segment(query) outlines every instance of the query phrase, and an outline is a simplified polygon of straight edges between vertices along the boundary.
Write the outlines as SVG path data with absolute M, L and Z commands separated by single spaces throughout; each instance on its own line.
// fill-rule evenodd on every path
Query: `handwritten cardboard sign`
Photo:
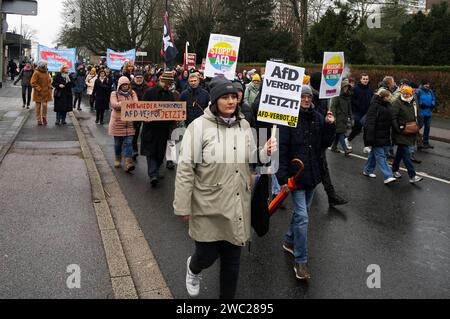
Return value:
M 163 102 L 159 101 L 141 102 L 131 102 L 123 101 L 121 104 L 121 119 L 128 122 L 139 121 L 147 122 L 158 121 L 176 121 L 178 122 L 186 120 L 186 102 Z

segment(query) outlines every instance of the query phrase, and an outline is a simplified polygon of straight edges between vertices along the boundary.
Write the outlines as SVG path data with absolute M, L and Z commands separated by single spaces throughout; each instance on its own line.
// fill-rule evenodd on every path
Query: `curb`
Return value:
M 30 115 L 31 110 L 27 110 L 25 114 L 19 116 L 12 125 L 11 127 L 12 129 L 16 129 L 10 140 L 0 149 L 0 166 L 9 151 L 14 143 L 17 137 Z
M 121 296 L 121 287 L 130 285 L 121 278 L 127 278 L 133 285 L 135 292 L 133 298 L 150 299 L 174 299 L 163 275 L 136 218 L 125 197 L 111 167 L 107 161 L 102 150 L 93 137 L 89 137 L 89 129 L 81 126 L 74 111 L 71 116 L 77 130 L 82 136 L 79 144 L 88 148 L 89 165 L 88 170 L 96 172 L 91 182 L 97 188 L 92 187 L 95 208 L 97 213 L 100 228 L 106 230 L 113 230 L 119 236 L 115 236 L 126 260 L 130 275 L 115 278 L 111 277 L 116 295 Z
M 446 143 L 450 143 L 450 139 L 441 137 L 437 137 L 431 136 L 429 137 L 431 141 L 432 140 Z
M 87 167 L 92 189 L 93 205 L 97 216 L 98 224 L 105 252 L 115 299 L 138 299 L 138 296 L 125 255 L 121 241 L 106 200 L 105 194 L 99 173 L 85 137 L 80 125 L 75 115 L 72 111 L 69 115 L 76 130 L 85 162 Z

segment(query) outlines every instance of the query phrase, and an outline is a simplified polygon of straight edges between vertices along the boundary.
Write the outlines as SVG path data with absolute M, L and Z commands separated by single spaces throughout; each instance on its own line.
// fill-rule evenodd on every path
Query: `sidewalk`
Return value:
M 450 119 L 445 119 L 441 117 L 437 116 L 433 116 L 432 123 L 432 125 L 430 133 L 430 139 L 450 143 Z
M 19 119 L 29 111 L 22 111 L 21 100 L 11 96 L 20 96 L 20 88 L 11 87 L 0 90 L 0 138 L 2 149 L 8 144 L 7 140 L 20 131 L 14 143 L 0 164 L 0 218 L 1 222 L 0 241 L 0 298 L 62 298 L 103 299 L 115 297 L 111 281 L 111 277 L 93 204 L 90 180 L 75 129 L 68 116 L 68 126 L 55 127 L 55 115 L 53 105 L 49 105 L 48 117 L 49 127 L 37 127 L 33 106 L 24 127 L 20 130 Z M 67 273 L 69 265 L 77 265 L 81 271 L 80 276 L 80 288 L 69 289 L 67 282 L 69 278 L 74 278 L 71 271 Z

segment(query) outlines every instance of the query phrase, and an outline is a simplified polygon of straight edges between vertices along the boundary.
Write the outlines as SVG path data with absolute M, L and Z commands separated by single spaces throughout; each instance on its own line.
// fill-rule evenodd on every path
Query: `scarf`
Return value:
M 63 73 L 61 74 L 66 83 L 70 82 L 70 78 L 68 73 Z
M 228 118 L 220 117 L 223 121 L 229 125 L 231 125 L 235 123 L 237 119 L 236 120 L 236 116 L 232 116 L 234 117 Z
M 119 89 L 118 91 L 119 95 L 126 96 L 124 97 L 129 97 L 131 95 L 130 91 L 123 91 Z

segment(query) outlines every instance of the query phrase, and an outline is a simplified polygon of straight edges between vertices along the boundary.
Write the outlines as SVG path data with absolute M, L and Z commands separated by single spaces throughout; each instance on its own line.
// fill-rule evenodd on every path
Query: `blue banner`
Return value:
M 126 52 L 117 52 L 113 50 L 109 49 L 107 49 L 107 63 L 108 67 L 112 70 L 121 70 L 123 66 L 123 64 L 127 61 L 135 61 L 136 57 L 136 49 L 133 49 Z
M 65 64 L 69 67 L 69 72 L 75 72 L 76 56 L 76 48 L 70 49 L 59 49 L 61 50 L 49 48 L 45 46 L 39 45 L 38 48 L 38 62 L 45 61 L 48 65 L 48 70 L 51 72 L 59 72 L 61 67 Z

